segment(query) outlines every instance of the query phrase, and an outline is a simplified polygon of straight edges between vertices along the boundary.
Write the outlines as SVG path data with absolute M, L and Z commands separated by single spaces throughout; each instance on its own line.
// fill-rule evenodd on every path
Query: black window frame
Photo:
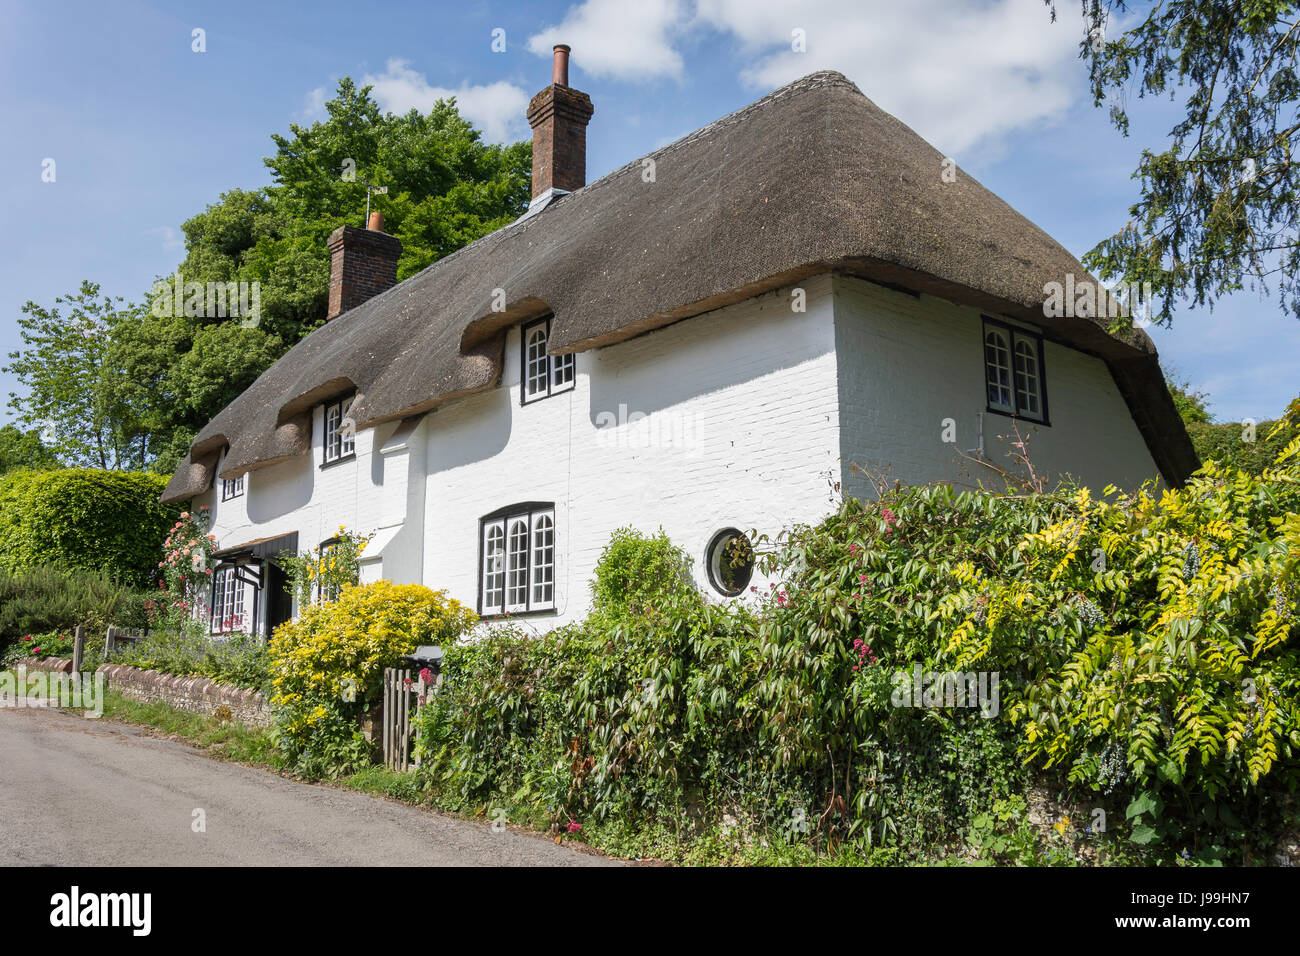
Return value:
M 333 400 L 322 404 L 322 459 L 321 468 L 329 467 L 355 459 L 355 432 L 351 438 L 352 448 L 346 452 L 341 452 L 339 456 L 334 458 L 329 458 L 331 439 L 329 423 L 329 414 L 334 409 L 338 407 L 340 426 L 350 408 L 351 403 L 355 400 L 355 392 L 337 397 Z M 347 410 L 342 409 L 345 402 L 350 406 Z
M 551 335 L 551 321 L 554 316 L 545 316 L 521 325 L 520 343 L 521 372 L 520 377 L 520 406 L 535 403 L 558 394 L 572 391 L 576 384 L 576 357 L 571 354 L 567 356 L 553 356 L 546 353 L 546 391 L 529 396 L 528 391 L 529 366 L 528 349 L 528 341 L 531 331 L 540 326 L 544 327 L 548 348 Z M 567 358 L 572 362 L 572 373 L 567 383 L 557 388 L 554 384 L 556 359 Z
M 710 586 L 722 597 L 732 598 L 742 595 L 752 582 L 755 568 L 757 563 L 752 543 L 746 533 L 736 527 L 727 527 L 719 530 L 711 536 L 704 554 L 704 565 Z M 725 546 L 724 541 L 738 539 L 743 539 L 750 551 L 750 558 L 745 579 L 734 591 L 724 586 L 715 572 L 713 559 L 718 548 Z
M 1042 334 L 983 314 L 979 353 L 982 372 L 982 386 L 987 412 L 1021 420 L 1050 428 L 1050 420 L 1046 374 L 1044 339 Z M 988 386 L 987 334 L 990 326 L 1004 332 L 1007 338 L 1010 367 L 1010 392 L 1012 412 L 993 406 L 989 399 Z M 1015 378 L 1015 349 L 1017 337 L 1034 341 L 1038 367 L 1039 397 L 1041 404 L 1041 417 L 1020 411 Z
M 241 475 L 234 479 L 220 479 L 222 483 L 221 488 L 221 501 L 225 502 L 244 496 L 245 492 L 246 475 Z M 228 493 L 228 488 L 238 482 L 238 491 L 232 493 Z
M 250 570 L 250 565 L 244 561 L 226 560 L 216 563 L 210 584 L 209 633 L 211 637 L 238 634 L 253 634 L 257 632 L 261 595 L 264 585 L 264 579 L 260 566 L 254 575 Z M 245 607 L 245 619 L 249 629 L 223 630 L 216 629 L 217 614 L 216 586 L 223 572 L 231 573 L 239 586 L 251 586 L 253 590 L 251 607 Z
M 526 615 L 555 614 L 557 582 L 555 572 L 558 562 L 558 524 L 554 501 L 527 501 L 505 506 L 482 516 L 478 522 L 477 575 L 477 609 L 480 619 L 495 620 Z M 534 607 L 532 574 L 535 542 L 535 518 L 543 514 L 549 515 L 551 522 L 551 600 L 546 606 Z M 503 525 L 504 537 L 503 542 L 505 561 L 503 571 L 501 609 L 488 611 L 485 607 L 485 539 L 488 525 L 499 522 Z M 520 517 L 527 518 L 528 537 L 525 552 L 524 576 L 525 584 L 525 604 L 523 609 L 509 610 L 510 573 L 509 558 L 509 522 Z

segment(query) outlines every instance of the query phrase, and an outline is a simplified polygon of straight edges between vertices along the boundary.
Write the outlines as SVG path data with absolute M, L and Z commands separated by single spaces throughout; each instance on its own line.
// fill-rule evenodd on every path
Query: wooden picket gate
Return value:
M 410 673 L 403 669 L 385 668 L 383 680 L 383 706 L 381 727 L 384 764 L 395 771 L 406 771 L 409 760 L 410 724 L 410 687 L 406 684 Z
M 397 772 L 405 772 L 411 768 L 411 741 L 412 737 L 411 716 L 414 706 L 424 694 L 436 692 L 442 675 L 435 676 L 430 686 L 417 677 L 413 678 L 409 670 L 396 668 L 385 668 L 383 678 L 383 697 L 381 731 L 384 764 Z

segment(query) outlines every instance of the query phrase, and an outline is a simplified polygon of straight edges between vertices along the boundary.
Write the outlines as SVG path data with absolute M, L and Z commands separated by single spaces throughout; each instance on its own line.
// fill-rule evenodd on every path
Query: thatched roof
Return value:
M 448 400 L 497 385 L 506 328 L 522 319 L 553 311 L 551 352 L 576 352 L 617 341 L 819 273 L 837 271 L 940 296 L 1036 323 L 1051 338 L 1106 360 L 1167 482 L 1178 483 L 1197 466 L 1196 456 L 1164 384 L 1151 341 L 1139 330 L 1122 340 L 1106 333 L 1104 320 L 1043 317 L 1044 283 L 1087 273 L 1065 249 L 962 171 L 952 183 L 941 179 L 943 156 L 904 124 L 878 108 L 841 74 L 828 71 L 809 75 L 654 153 L 654 180 L 647 183 L 641 159 L 551 203 L 546 209 L 475 242 L 328 323 L 302 340 L 201 431 L 163 496 L 177 502 L 205 490 L 212 480 L 212 454 L 229 445 L 221 476 L 230 477 L 302 454 L 310 447 L 309 409 L 323 399 L 356 388 L 352 414 L 359 429 L 429 410 Z M 492 312 L 496 289 L 503 289 L 506 312 Z

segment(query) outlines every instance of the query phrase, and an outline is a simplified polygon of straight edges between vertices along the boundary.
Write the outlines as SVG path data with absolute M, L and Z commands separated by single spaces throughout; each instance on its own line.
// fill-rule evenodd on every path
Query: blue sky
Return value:
M 560 40 L 573 46 L 571 84 L 589 93 L 597 108 L 588 133 L 588 177 L 592 180 L 815 69 L 835 68 L 1078 256 L 1124 223 L 1137 186 L 1129 179 L 1142 145 L 1162 141 L 1176 114 L 1169 103 L 1136 103 L 1131 138 L 1120 138 L 1086 96 L 1083 63 L 1077 59 L 1077 4 L 1064 0 L 1059 21 L 1052 25 L 1040 0 L 806 0 L 590 0 L 586 2 L 348 2 L 276 3 L 21 2 L 0 0 L 0 113 L 9 146 L 0 152 L 0 207 L 7 213 L 0 259 L 0 352 L 18 347 L 17 317 L 29 298 L 45 304 L 90 278 L 110 294 L 136 300 L 183 259 L 180 224 L 230 188 L 266 185 L 270 134 L 313 120 L 342 75 L 372 83 L 381 106 L 399 112 L 455 93 L 465 113 L 492 139 L 525 138 L 527 97 L 549 83 L 549 47 Z M 1151 329 L 1165 366 L 1210 395 L 1212 410 L 1221 420 L 1274 418 L 1300 389 L 1300 322 L 1248 291 L 1210 310 L 1182 310 L 1172 330 Z M 493 30 L 505 30 L 505 53 L 492 51 Z M 45 159 L 55 160 L 55 182 L 41 181 Z M 192 51 L 194 29 L 203 29 L 206 52 Z M 794 30 L 804 31 L 806 52 L 791 50 Z M 0 373 L 0 391 L 7 396 L 18 384 Z

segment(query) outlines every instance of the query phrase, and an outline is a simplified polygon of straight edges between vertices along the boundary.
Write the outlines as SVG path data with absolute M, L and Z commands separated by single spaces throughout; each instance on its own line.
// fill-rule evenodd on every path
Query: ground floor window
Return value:
M 503 508 L 481 519 L 480 541 L 481 545 L 479 611 L 482 616 L 523 613 L 553 609 L 555 600 L 555 565 L 556 529 L 553 503 L 529 502 Z
M 246 582 L 240 577 L 238 565 L 227 565 L 218 568 L 213 575 L 212 614 L 212 623 L 211 628 L 214 633 L 220 633 L 241 630 L 246 630 L 245 601 Z

